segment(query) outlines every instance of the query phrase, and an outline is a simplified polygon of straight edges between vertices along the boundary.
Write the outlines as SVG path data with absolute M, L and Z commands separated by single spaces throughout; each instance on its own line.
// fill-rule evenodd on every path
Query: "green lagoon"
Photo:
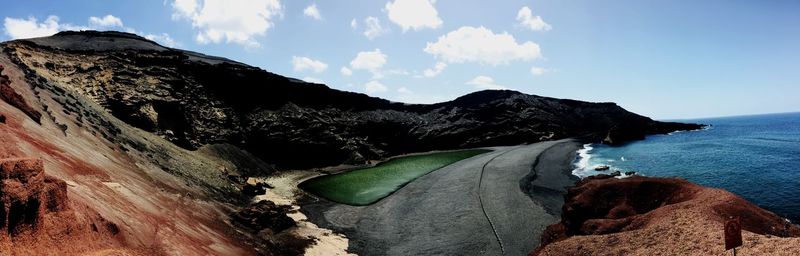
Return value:
M 434 153 L 401 157 L 389 160 L 372 167 L 357 169 L 341 173 L 314 178 L 301 183 L 299 187 L 314 194 L 335 202 L 353 205 L 369 205 L 387 196 L 417 178 L 458 161 L 492 151 L 483 149 L 476 149 L 472 150 L 466 150 Z

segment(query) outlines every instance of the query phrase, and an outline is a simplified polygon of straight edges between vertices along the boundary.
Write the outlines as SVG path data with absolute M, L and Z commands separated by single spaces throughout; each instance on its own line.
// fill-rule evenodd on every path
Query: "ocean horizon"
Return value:
M 797 224 L 800 218 L 800 180 L 800 170 L 796 167 L 800 159 L 800 112 L 690 119 L 683 119 L 679 121 L 708 124 L 706 129 L 648 136 L 645 140 L 632 142 L 621 146 L 610 146 L 598 143 L 585 144 L 579 151 L 574 163 L 573 175 L 583 177 L 617 171 L 622 173 L 634 171 L 639 175 L 654 177 L 680 177 L 704 186 L 719 188 L 730 191 Z M 595 171 L 598 166 L 609 166 L 609 171 Z

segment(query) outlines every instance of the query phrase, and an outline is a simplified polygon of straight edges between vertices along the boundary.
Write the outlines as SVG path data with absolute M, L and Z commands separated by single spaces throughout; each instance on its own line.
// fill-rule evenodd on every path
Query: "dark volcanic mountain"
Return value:
M 11 41 L 2 44 L 3 50 L 13 62 L 23 69 L 29 83 L 35 91 L 45 90 L 59 96 L 53 99 L 68 107 L 64 109 L 85 125 L 94 127 L 111 140 L 117 140 L 113 127 L 97 122 L 82 108 L 82 104 L 96 105 L 129 124 L 161 136 L 183 148 L 193 150 L 207 144 L 228 143 L 243 149 L 280 168 L 308 168 L 360 162 L 409 152 L 484 146 L 519 144 L 570 137 L 581 137 L 596 141 L 604 140 L 609 143 L 622 143 L 629 140 L 642 139 L 644 135 L 699 128 L 699 125 L 660 122 L 629 112 L 613 103 L 593 103 L 528 95 L 513 91 L 482 91 L 466 95 L 449 102 L 427 105 L 397 103 L 357 93 L 334 90 L 320 84 L 307 83 L 275 74 L 227 59 L 164 47 L 133 34 L 87 31 L 83 32 L 62 32 L 50 37 Z M 140 147 L 129 141 L 118 141 L 133 147 Z

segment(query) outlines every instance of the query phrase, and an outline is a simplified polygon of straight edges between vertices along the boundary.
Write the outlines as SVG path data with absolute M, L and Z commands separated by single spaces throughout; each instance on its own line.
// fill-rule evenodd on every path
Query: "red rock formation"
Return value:
M 724 251 L 721 238 L 724 220 L 734 217 L 741 217 L 745 238 L 745 246 L 741 249 L 760 254 L 779 254 L 800 254 L 800 238 L 786 238 L 800 236 L 800 228 L 777 216 L 727 191 L 702 187 L 682 179 L 637 177 L 618 179 L 608 176 L 585 179 L 569 190 L 566 196 L 561 222 L 548 227 L 542 236 L 542 243 L 531 255 L 651 255 L 656 251 L 667 255 L 718 254 Z M 776 245 L 789 246 L 794 249 L 782 250 Z
M 0 161 L 0 205 L 0 232 L 0 239 L 8 239 L 8 237 L 17 234 L 26 229 L 34 229 L 41 225 L 44 208 L 42 204 L 44 197 L 44 180 L 45 180 L 42 161 L 35 159 L 5 159 Z
M 84 206 L 80 206 L 80 212 L 73 211 L 67 196 L 67 184 L 62 180 L 44 174 L 43 160 L 30 158 L 8 158 L 0 160 L 0 256 L 7 252 L 13 255 L 28 255 L 32 253 L 46 255 L 69 254 L 107 250 L 120 253 L 137 253 L 120 247 L 116 238 L 120 228 Z
M 30 106 L 21 95 L 16 92 L 10 85 L 11 82 L 9 77 L 1 74 L 4 68 L 1 64 L 0 67 L 0 98 L 15 107 L 22 111 L 37 123 L 41 123 L 41 113 Z

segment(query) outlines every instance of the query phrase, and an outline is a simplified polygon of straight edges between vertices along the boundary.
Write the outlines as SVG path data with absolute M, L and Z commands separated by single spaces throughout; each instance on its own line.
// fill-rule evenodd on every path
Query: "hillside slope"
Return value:
M 247 150 L 263 160 L 283 168 L 307 168 L 361 162 L 409 152 L 493 145 L 509 145 L 578 136 L 585 136 L 614 143 L 643 138 L 645 134 L 664 133 L 676 130 L 695 129 L 699 126 L 659 122 L 631 113 L 612 103 L 592 103 L 535 96 L 512 91 L 481 91 L 447 102 L 429 105 L 415 105 L 392 102 L 362 94 L 334 90 L 323 85 L 302 82 L 229 60 L 160 46 L 136 35 L 114 32 L 62 32 L 51 37 L 13 41 L 4 44 L 4 51 L 18 65 L 29 72 L 28 79 L 34 86 L 81 96 L 97 104 L 117 118 L 138 128 L 157 134 L 186 149 L 193 150 L 209 143 L 226 142 Z

